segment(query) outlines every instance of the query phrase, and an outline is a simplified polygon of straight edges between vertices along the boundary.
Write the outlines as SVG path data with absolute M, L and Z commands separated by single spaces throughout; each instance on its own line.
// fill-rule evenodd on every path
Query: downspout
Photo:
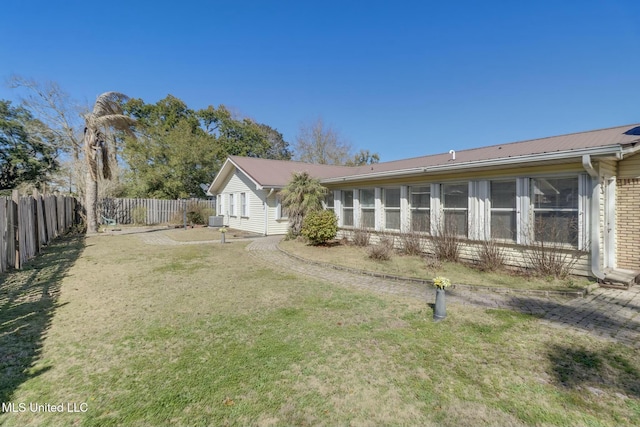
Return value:
M 595 277 L 600 280 L 604 280 L 605 276 L 600 267 L 600 205 L 600 180 L 599 173 L 596 171 L 591 162 L 591 157 L 588 153 L 582 156 L 582 163 L 584 168 L 591 178 L 592 182 L 591 189 L 592 187 L 591 201 L 590 208 L 591 230 L 590 234 L 591 238 L 591 270 Z
M 264 218 L 264 235 L 267 236 L 268 234 L 268 221 L 269 217 L 268 208 L 268 199 L 274 192 L 274 188 L 271 188 L 264 201 L 264 213 L 265 211 Z

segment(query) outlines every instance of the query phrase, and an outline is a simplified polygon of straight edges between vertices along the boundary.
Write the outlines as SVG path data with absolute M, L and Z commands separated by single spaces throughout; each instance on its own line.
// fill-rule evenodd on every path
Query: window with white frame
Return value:
M 278 193 L 276 196 L 276 206 L 275 219 L 278 220 L 287 219 L 288 217 L 287 209 L 283 207 L 282 199 L 281 197 Z
M 392 230 L 400 230 L 400 223 L 401 219 L 400 204 L 401 197 L 400 192 L 400 188 L 384 188 L 383 191 L 384 208 L 385 218 L 385 229 Z
M 364 228 L 375 228 L 375 189 L 361 189 L 359 194 L 360 212 L 360 226 Z
M 442 184 L 441 197 L 441 201 L 443 209 L 444 218 L 444 222 L 443 226 L 445 231 L 450 232 L 456 235 L 466 237 L 468 234 L 468 183 L 448 183 Z
M 579 224 L 579 189 L 578 176 L 575 177 L 539 178 L 532 179 L 532 197 L 534 217 L 533 234 L 536 241 L 560 243 L 578 246 Z
M 343 226 L 354 226 L 354 207 L 353 190 L 347 190 L 342 192 L 342 222 Z
M 335 203 L 334 199 L 334 195 L 333 191 L 329 190 L 326 195 L 324 201 L 324 209 L 330 210 L 334 210 Z
M 247 193 L 242 192 L 244 193 L 240 193 L 240 202 L 241 216 L 244 217 L 248 217 L 248 208 Z
M 410 199 L 411 231 L 422 232 L 430 232 L 430 204 L 431 188 L 428 184 L 427 186 L 413 186 L 409 188 Z
M 229 193 L 229 215 L 231 216 L 235 216 L 236 214 L 235 193 L 231 193 L 230 195 Z
M 510 180 L 508 181 L 491 181 L 490 186 L 490 199 L 491 209 L 490 216 L 491 238 L 505 240 L 516 241 L 517 230 L 516 217 L 516 180 Z

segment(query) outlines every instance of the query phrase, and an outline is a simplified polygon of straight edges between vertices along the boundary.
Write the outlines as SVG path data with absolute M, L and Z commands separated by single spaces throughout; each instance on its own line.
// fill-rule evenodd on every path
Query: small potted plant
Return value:
M 436 295 L 434 315 L 434 321 L 440 321 L 446 317 L 446 312 L 445 289 L 451 285 L 450 281 L 447 277 L 438 276 L 433 279 L 433 284 L 436 289 Z
M 221 235 L 221 243 L 225 243 L 226 239 L 225 238 L 227 230 L 227 228 L 223 226 L 224 227 L 221 227 L 219 231 L 220 231 Z

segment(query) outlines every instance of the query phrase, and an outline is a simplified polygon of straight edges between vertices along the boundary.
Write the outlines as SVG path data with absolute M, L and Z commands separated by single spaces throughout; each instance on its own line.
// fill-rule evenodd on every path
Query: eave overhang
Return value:
M 548 153 L 543 153 L 496 159 L 481 160 L 468 162 L 452 163 L 437 165 L 411 168 L 398 170 L 384 171 L 331 178 L 323 179 L 320 181 L 327 184 L 380 179 L 395 177 L 411 176 L 459 171 L 473 169 L 500 168 L 517 166 L 519 164 L 523 164 L 570 161 L 570 160 L 581 161 L 583 155 L 598 156 L 613 156 L 618 159 L 622 158 L 623 154 L 621 145 L 615 143 L 614 145 L 602 146 L 594 148 L 570 150 Z

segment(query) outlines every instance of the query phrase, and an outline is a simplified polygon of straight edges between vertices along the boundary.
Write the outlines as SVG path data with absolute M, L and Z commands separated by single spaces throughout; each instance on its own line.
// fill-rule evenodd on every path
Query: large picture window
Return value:
M 537 178 L 533 180 L 532 186 L 534 217 L 534 237 L 536 241 L 560 243 L 574 245 L 578 245 L 578 208 L 579 204 L 578 177 L 569 177 L 567 178 Z
M 360 204 L 361 219 L 360 226 L 364 228 L 375 228 L 375 193 L 374 189 L 361 189 L 360 192 L 360 196 L 359 200 Z
M 441 199 L 443 208 L 444 218 L 444 227 L 446 231 L 456 235 L 466 237 L 468 233 L 468 183 L 448 183 L 442 185 L 442 195 Z
M 490 186 L 491 220 L 491 237 L 494 239 L 499 239 L 515 241 L 517 232 L 516 219 L 516 181 L 491 181 Z
M 410 188 L 410 202 L 411 224 L 411 230 L 419 232 L 430 232 L 430 216 L 431 190 L 430 186 L 415 186 Z
M 385 229 L 394 230 L 400 230 L 400 201 L 401 197 L 400 192 L 400 188 L 383 188 L 383 194 L 385 218 Z
M 349 190 L 345 190 L 347 191 L 342 191 L 342 222 L 343 226 L 354 226 L 354 217 L 353 212 L 354 208 L 353 191 Z

